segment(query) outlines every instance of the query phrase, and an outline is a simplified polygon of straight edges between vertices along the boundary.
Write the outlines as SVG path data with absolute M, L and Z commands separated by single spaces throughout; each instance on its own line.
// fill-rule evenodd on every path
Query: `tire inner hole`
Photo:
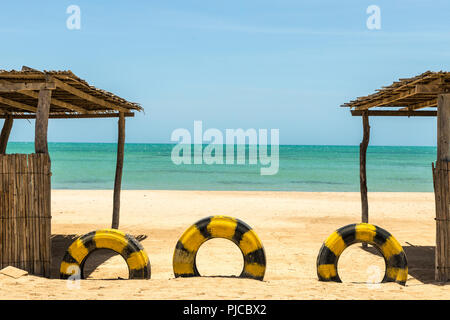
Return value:
M 197 253 L 196 262 L 197 269 L 202 276 L 240 276 L 244 265 L 243 255 L 238 246 L 230 240 L 221 238 L 215 238 L 209 240 L 202 244 Z
M 357 243 L 350 246 L 344 250 L 339 258 L 337 267 L 339 276 L 342 282 L 353 283 L 359 283 L 374 284 L 382 282 L 385 272 L 385 262 L 383 257 L 375 247 L 369 244 L 367 249 L 363 249 L 361 243 Z
M 129 270 L 127 264 L 125 260 L 121 255 L 110 249 L 98 249 L 90 253 L 85 262 L 84 267 L 84 275 L 86 279 L 129 279 Z

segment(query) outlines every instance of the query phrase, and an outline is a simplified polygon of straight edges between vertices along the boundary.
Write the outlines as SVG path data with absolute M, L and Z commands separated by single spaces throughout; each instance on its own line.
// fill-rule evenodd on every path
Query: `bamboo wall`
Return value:
M 51 253 L 51 208 L 50 204 L 51 198 L 51 166 L 48 154 L 9 154 L 0 156 L 0 267 L 3 268 L 9 265 L 25 270 L 32 274 L 46 277 L 50 277 Z
M 444 161 L 438 161 L 436 164 L 436 168 L 433 168 L 433 173 L 436 204 L 436 249 L 435 253 L 436 257 L 436 280 L 444 282 L 450 280 L 450 162 Z

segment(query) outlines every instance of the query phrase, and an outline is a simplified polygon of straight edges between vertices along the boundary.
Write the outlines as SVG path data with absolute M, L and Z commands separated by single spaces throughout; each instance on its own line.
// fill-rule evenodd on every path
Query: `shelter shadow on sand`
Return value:
M 79 235 L 71 234 L 69 235 L 55 234 L 51 236 L 51 253 L 52 257 L 51 266 L 51 278 L 56 279 L 60 279 L 60 265 L 63 258 L 68 248 L 72 243 L 74 241 L 79 237 Z
M 407 257 L 408 265 L 408 274 L 424 284 L 437 284 L 434 279 L 435 275 L 435 246 L 419 246 L 413 245 L 408 243 L 408 246 L 403 246 L 403 249 Z M 376 255 L 380 255 L 377 249 L 371 246 L 369 247 L 362 250 L 364 250 L 371 253 Z
M 60 279 L 60 265 L 63 258 L 66 252 L 69 247 L 79 236 L 74 234 L 67 235 L 59 234 L 55 234 L 51 236 L 52 261 L 51 268 L 51 278 L 56 279 Z M 98 252 L 90 258 L 89 266 L 84 267 L 84 275 L 87 279 L 90 274 L 94 272 L 97 267 L 102 264 L 109 259 L 118 254 L 110 250 L 107 249 L 103 250 L 98 250 Z M 142 241 L 146 239 L 148 235 L 137 235 L 133 237 L 135 237 L 138 241 Z

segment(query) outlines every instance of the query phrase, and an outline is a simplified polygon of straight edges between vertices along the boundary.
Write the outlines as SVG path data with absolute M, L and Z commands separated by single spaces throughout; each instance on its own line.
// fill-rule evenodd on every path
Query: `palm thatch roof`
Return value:
M 377 92 L 367 96 L 360 97 L 342 105 L 342 107 L 347 107 L 351 109 L 353 115 L 360 115 L 365 112 L 370 112 L 370 115 L 394 115 L 392 116 L 407 115 L 415 116 L 419 115 L 430 116 L 436 115 L 437 100 L 438 94 L 450 93 L 450 72 L 434 72 L 429 71 L 414 77 L 400 79 L 389 86 L 385 86 L 380 89 L 376 90 Z M 426 111 L 417 111 L 422 109 Z
M 116 117 L 119 113 L 123 113 L 127 116 L 133 116 L 133 111 L 142 111 L 143 109 L 138 103 L 130 102 L 110 92 L 95 87 L 77 76 L 69 70 L 65 71 L 41 71 L 27 67 L 23 67 L 21 71 L 11 70 L 0 70 L 0 116 L 12 116 L 15 118 L 31 118 L 35 115 L 37 108 L 39 94 L 39 90 L 44 89 L 52 90 L 50 110 L 49 118 L 78 118 L 101 117 Z

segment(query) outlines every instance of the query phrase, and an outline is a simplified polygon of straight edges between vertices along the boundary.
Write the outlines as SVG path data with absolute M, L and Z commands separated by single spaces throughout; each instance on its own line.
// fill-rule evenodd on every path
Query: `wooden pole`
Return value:
M 48 155 L 48 143 L 47 139 L 48 123 L 52 91 L 48 89 L 42 89 L 39 92 L 35 126 L 35 148 L 36 156 L 33 165 L 34 181 L 35 179 L 34 190 L 35 194 L 34 197 L 35 205 L 37 209 L 35 214 L 41 217 L 51 217 L 51 191 L 50 180 L 48 176 L 44 178 L 46 170 L 50 171 L 50 159 L 47 155 L 45 158 L 42 154 Z M 51 243 L 50 240 L 50 226 L 45 226 L 45 224 L 50 224 L 50 220 L 38 218 L 38 220 L 33 222 L 33 232 L 35 240 L 34 255 L 34 274 L 43 275 L 49 278 L 50 274 L 50 263 L 51 258 L 49 255 Z
M 44 89 L 39 91 L 38 105 L 36 113 L 35 134 L 35 153 L 48 153 L 48 145 L 47 138 L 48 124 L 49 112 L 51 100 L 51 96 L 52 90 Z
M 368 223 L 368 207 L 367 186 L 366 163 L 366 157 L 370 136 L 370 128 L 368 114 L 364 113 L 362 117 L 363 121 L 363 139 L 360 145 L 360 187 L 362 207 L 362 223 Z
M 370 129 L 368 113 L 364 112 L 362 116 L 363 124 L 363 139 L 360 145 L 360 192 L 361 196 L 362 216 L 362 223 L 368 223 L 369 219 L 369 215 L 367 189 L 366 161 L 367 150 L 370 138 Z M 367 249 L 367 244 L 363 242 L 362 247 Z
M 125 117 L 123 112 L 120 112 L 118 123 L 118 135 L 117 158 L 116 169 L 114 190 L 113 201 L 113 206 L 112 229 L 119 229 L 120 205 L 120 200 L 121 186 L 123 167 L 124 154 L 125 134 Z
M 438 160 L 445 161 L 450 161 L 450 94 L 441 94 L 438 99 L 438 133 L 437 152 Z
M 435 280 L 441 282 L 445 282 L 450 280 L 450 185 L 450 94 L 440 94 L 438 98 L 437 125 L 437 159 L 436 166 L 433 170 L 433 174 L 435 190 L 436 208 L 436 225 Z
M 6 153 L 7 144 L 9 139 L 10 134 L 13 124 L 13 118 L 10 114 L 5 120 L 4 123 L 0 136 L 0 155 Z

